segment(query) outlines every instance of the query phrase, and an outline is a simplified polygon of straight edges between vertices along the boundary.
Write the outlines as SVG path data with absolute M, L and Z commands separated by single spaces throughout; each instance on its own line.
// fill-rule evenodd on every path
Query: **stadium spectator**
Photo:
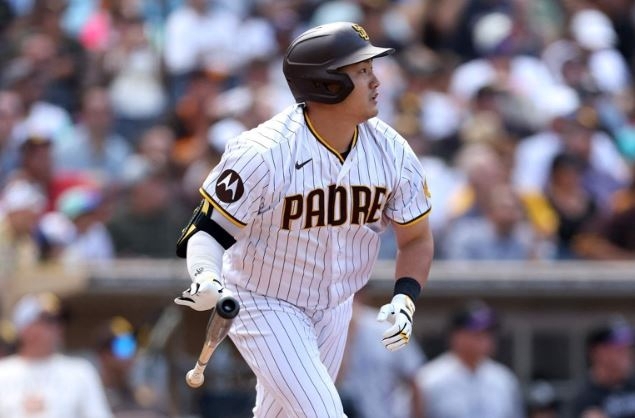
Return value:
M 68 262 L 79 263 L 89 260 L 93 262 L 112 260 L 115 255 L 114 244 L 105 224 L 107 220 L 104 211 L 104 194 L 100 190 L 83 186 L 76 186 L 68 189 L 61 194 L 57 201 L 56 208 L 58 212 L 67 217 L 72 223 L 74 232 L 72 240 L 65 246 L 61 259 Z
M 38 264 L 39 252 L 37 244 L 33 237 L 33 233 L 46 204 L 46 199 L 38 189 L 24 181 L 15 181 L 4 188 L 0 194 L 0 287 L 16 273 L 33 267 Z
M 54 165 L 51 151 L 52 145 L 52 141 L 50 137 L 44 136 L 30 135 L 20 139 L 19 144 L 19 165 L 17 169 L 13 171 L 8 181 L 25 181 L 37 188 L 47 197 L 47 209 L 54 207 L 54 198 L 52 195 L 52 186 L 54 182 L 54 173 L 53 169 Z
M 425 140 L 415 151 L 420 155 L 431 155 L 438 156 L 449 162 L 458 147 L 458 129 L 465 115 L 465 111 L 448 91 L 448 86 L 453 67 L 453 61 L 422 46 L 413 46 L 405 49 L 401 55 L 401 61 L 405 75 L 405 81 L 404 94 L 399 100 L 402 110 L 411 110 Z M 397 128 L 402 131 L 398 123 Z
M 217 82 L 209 77 L 204 72 L 200 71 L 190 75 L 187 87 L 174 106 L 172 112 L 172 119 L 177 139 L 172 157 L 176 165 L 184 170 L 207 149 L 207 133 L 209 126 L 208 114 L 210 110 L 210 104 L 214 103 L 219 95 L 220 89 Z
M 23 136 L 38 136 L 52 138 L 57 138 L 72 126 L 71 115 L 62 107 L 49 102 L 44 95 L 48 85 L 50 67 L 40 67 L 27 56 L 19 55 L 11 60 L 3 70 L 2 77 L 5 88 L 18 94 L 24 108 L 24 117 L 17 126 Z
M 75 114 L 79 107 L 79 100 L 81 96 L 82 78 L 88 62 L 86 51 L 78 41 L 63 30 L 61 20 L 67 8 L 67 0 L 33 0 L 33 9 L 26 23 L 25 32 L 29 33 L 28 37 L 24 44 L 23 53 L 32 52 L 32 62 L 39 68 L 46 68 L 46 82 L 42 98 L 47 102 L 62 108 L 70 115 Z
M 106 184 L 114 183 L 120 180 L 121 168 L 127 159 L 132 153 L 132 149 L 126 138 L 114 132 L 112 106 L 107 91 L 100 87 L 90 87 L 83 92 L 81 103 L 81 111 L 78 115 L 78 121 L 70 131 L 54 144 L 54 154 L 57 171 L 68 172 L 84 172 Z
M 632 327 L 622 316 L 616 316 L 592 329 L 587 336 L 587 350 L 589 365 L 588 374 L 585 382 L 577 391 L 573 404 L 573 413 L 575 417 L 612 418 L 635 416 L 635 375 L 632 350 L 635 343 L 635 335 Z
M 449 347 L 447 351 L 423 365 L 416 377 L 417 385 L 422 395 L 426 418 L 437 418 L 448 417 L 459 418 L 478 417 L 499 418 L 524 417 L 524 405 L 519 381 L 507 367 L 491 358 L 495 349 L 495 335 L 498 324 L 497 316 L 493 309 L 481 301 L 471 301 L 452 315 L 449 327 Z
M 527 119 L 542 111 L 543 91 L 555 84 L 553 77 L 543 62 L 539 59 L 522 51 L 522 45 L 518 44 L 513 30 L 514 24 L 518 23 L 509 11 L 494 10 L 479 16 L 474 16 L 475 22 L 473 26 L 471 38 L 474 42 L 478 57 L 459 65 L 453 73 L 450 85 L 450 92 L 466 106 L 473 98 L 475 93 L 481 88 L 488 85 L 493 85 L 514 97 L 514 102 L 525 108 L 532 108 L 534 113 L 526 113 Z
M 22 105 L 18 95 L 12 92 L 5 90 L 0 90 L 0 189 L 11 174 L 19 165 L 19 153 L 16 132 L 16 127 L 22 117 Z
M 549 176 L 544 195 L 557 217 L 557 259 L 569 259 L 578 257 L 573 246 L 574 239 L 580 234 L 588 232 L 598 224 L 602 216 L 597 203 L 584 188 L 582 179 L 585 163 L 577 156 L 563 153 L 556 155 L 553 159 Z
M 553 256 L 548 243 L 538 235 L 524 213 L 521 201 L 510 185 L 506 184 L 490 185 L 491 189 L 484 191 L 481 213 L 463 217 L 451 223 L 442 235 L 441 250 L 441 257 L 453 260 L 527 260 L 541 258 L 549 258 Z
M 610 210 L 606 216 L 590 228 L 586 229 L 576 237 L 573 243 L 574 250 L 582 257 L 593 260 L 635 260 L 635 175 L 628 186 L 614 193 Z M 635 164 L 631 163 L 633 172 L 635 173 Z
M 484 143 L 464 144 L 457 155 L 453 165 L 464 178 L 460 187 L 456 187 L 448 199 L 448 223 L 455 219 L 483 214 L 487 194 L 492 186 L 506 183 L 506 177 L 505 166 L 492 147 Z
M 4 319 L 0 319 L 0 359 L 8 356 L 14 353 L 15 348 L 16 336 L 15 330 L 11 321 Z
M 108 86 L 108 92 L 112 105 L 112 109 L 115 117 L 114 124 L 115 130 L 136 145 L 145 131 L 160 121 L 166 110 L 168 96 L 162 79 L 161 66 L 161 56 L 146 35 L 144 23 L 140 16 L 129 16 L 121 19 L 118 26 L 119 31 L 117 43 L 107 50 L 104 56 L 103 67 Z M 134 90 L 135 95 L 129 94 Z
M 121 316 L 115 316 L 107 319 L 104 323 L 97 327 L 95 346 L 97 366 L 109 404 L 116 418 L 128 418 L 132 417 L 147 418 L 158 418 L 167 417 L 165 393 L 157 393 L 154 386 L 161 385 L 161 381 L 149 382 L 136 381 L 134 375 L 139 361 L 139 344 L 136 331 L 128 320 Z M 159 380 L 165 382 L 166 376 Z
M 71 245 L 75 238 L 77 233 L 75 226 L 71 220 L 63 214 L 55 211 L 52 211 L 45 214 L 39 219 L 35 233 L 36 240 L 39 248 L 41 262 L 54 262 L 62 260 L 65 254 L 66 248 Z
M 113 241 L 116 255 L 123 258 L 138 257 L 170 258 L 175 257 L 175 236 L 179 237 L 182 227 L 183 219 L 187 219 L 188 215 L 179 203 L 173 199 L 173 184 L 164 171 L 156 170 L 143 156 L 129 161 L 124 168 L 125 188 L 122 199 L 111 218 L 107 221 L 107 227 Z
M 37 416 L 52 418 L 64 418 L 72 416 L 78 418 L 112 418 L 98 374 L 94 367 L 86 360 L 66 355 L 60 352 L 63 340 L 63 313 L 59 298 L 51 293 L 35 293 L 23 296 L 14 306 L 12 318 L 17 334 L 17 348 L 16 353 L 0 360 L 0 418 L 11 418 Z
M 164 56 L 169 82 L 172 104 L 176 103 L 183 95 L 192 79 L 192 75 L 198 71 L 204 71 L 217 80 L 223 81 L 236 71 L 233 55 L 234 48 L 235 34 L 240 33 L 238 16 L 230 11 L 225 10 L 217 4 L 212 4 L 204 0 L 186 0 L 168 15 L 165 25 L 165 35 Z M 205 27 L 216 28 L 212 31 L 200 30 Z
M 70 187 L 81 185 L 94 185 L 96 180 L 91 176 L 81 172 L 60 172 L 55 169 L 55 164 L 53 154 L 53 141 L 51 137 L 34 135 L 30 135 L 22 138 L 19 144 L 20 160 L 20 164 L 18 168 L 13 171 L 8 181 L 25 181 L 35 187 L 45 195 L 47 201 L 45 210 L 48 211 L 54 210 L 57 199 L 62 192 Z
M 572 39 L 581 49 L 583 62 L 595 88 L 601 92 L 605 92 L 616 97 L 620 95 L 627 94 L 631 84 L 631 76 L 624 58 L 615 47 L 617 42 L 617 36 L 614 26 L 605 13 L 594 7 L 582 7 L 581 9 L 574 11 L 570 17 L 569 30 Z
M 584 162 L 583 182 L 585 190 L 595 199 L 597 204 L 603 208 L 609 206 L 612 194 L 627 184 L 629 177 L 628 166 L 610 137 L 599 130 L 597 112 L 592 107 L 586 106 L 579 107 L 580 102 L 577 94 L 566 88 L 562 88 L 553 99 L 552 114 L 548 128 L 534 135 L 522 139 L 515 151 L 515 160 L 513 178 L 515 186 L 522 192 L 544 191 L 553 157 L 562 152 L 575 155 Z
M 168 126 L 159 124 L 151 127 L 147 130 L 141 136 L 137 145 L 137 153 L 148 160 L 155 169 L 162 171 L 170 172 L 176 170 L 172 157 L 175 140 L 175 135 L 172 129 Z M 177 176 L 180 173 L 172 173 Z

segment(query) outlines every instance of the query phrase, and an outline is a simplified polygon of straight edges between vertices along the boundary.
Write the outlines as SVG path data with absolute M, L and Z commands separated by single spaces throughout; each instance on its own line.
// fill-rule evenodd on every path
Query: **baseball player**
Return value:
M 177 242 L 177 254 L 185 257 L 192 284 L 175 302 L 199 310 L 211 310 L 220 294 L 231 293 L 240 301 L 241 310 L 228 334 L 257 377 L 255 417 L 293 417 L 340 418 L 345 416 L 334 382 L 343 355 L 354 293 L 368 282 L 378 251 L 381 231 L 391 222 L 397 237 L 396 278 L 392 300 L 380 308 L 377 320 L 389 322 L 382 342 L 389 351 L 397 350 L 407 343 L 411 334 L 415 302 L 428 275 L 433 253 L 433 242 L 427 217 L 430 205 L 425 176 L 418 159 L 402 136 L 376 116 L 379 82 L 373 71 L 373 59 L 392 54 L 392 49 L 373 46 L 364 28 L 354 23 L 340 22 L 319 26 L 306 31 L 293 41 L 284 56 L 283 71 L 297 103 L 250 131 L 244 132 L 229 142 L 220 163 L 211 172 L 200 189 L 203 199 Z

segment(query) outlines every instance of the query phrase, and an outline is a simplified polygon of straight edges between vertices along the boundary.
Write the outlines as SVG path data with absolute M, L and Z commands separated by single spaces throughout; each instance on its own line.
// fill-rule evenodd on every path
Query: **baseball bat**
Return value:
M 206 338 L 196 363 L 194 367 L 186 375 L 186 383 L 193 388 L 198 388 L 204 383 L 204 371 L 214 351 L 227 335 L 233 321 L 240 309 L 238 301 L 232 296 L 227 295 L 219 298 L 209 318 L 206 331 Z

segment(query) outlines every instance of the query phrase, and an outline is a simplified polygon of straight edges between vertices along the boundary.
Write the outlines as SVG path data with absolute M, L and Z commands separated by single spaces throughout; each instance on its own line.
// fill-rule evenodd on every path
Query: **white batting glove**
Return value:
M 177 304 L 187 306 L 197 311 L 206 311 L 214 308 L 221 295 L 230 294 L 229 290 L 225 289 L 219 280 L 208 273 L 202 273 L 192 283 L 189 288 L 182 292 L 182 295 L 173 300 Z
M 389 351 L 395 351 L 401 348 L 407 344 L 410 338 L 412 331 L 413 315 L 415 310 L 415 306 L 412 300 L 407 296 L 403 294 L 397 294 L 392 299 L 390 303 L 382 306 L 378 312 L 377 320 L 381 322 L 388 320 L 393 325 L 384 332 L 382 342 Z

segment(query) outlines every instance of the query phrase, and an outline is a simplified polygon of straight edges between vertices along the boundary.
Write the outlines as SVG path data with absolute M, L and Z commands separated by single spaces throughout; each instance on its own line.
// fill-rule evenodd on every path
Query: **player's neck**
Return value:
M 312 127 L 318 135 L 334 149 L 341 153 L 345 152 L 349 150 L 354 136 L 357 123 L 356 121 L 348 120 L 340 114 L 334 106 L 325 107 L 321 106 L 312 106 L 306 110 L 306 115 L 309 120 Z

